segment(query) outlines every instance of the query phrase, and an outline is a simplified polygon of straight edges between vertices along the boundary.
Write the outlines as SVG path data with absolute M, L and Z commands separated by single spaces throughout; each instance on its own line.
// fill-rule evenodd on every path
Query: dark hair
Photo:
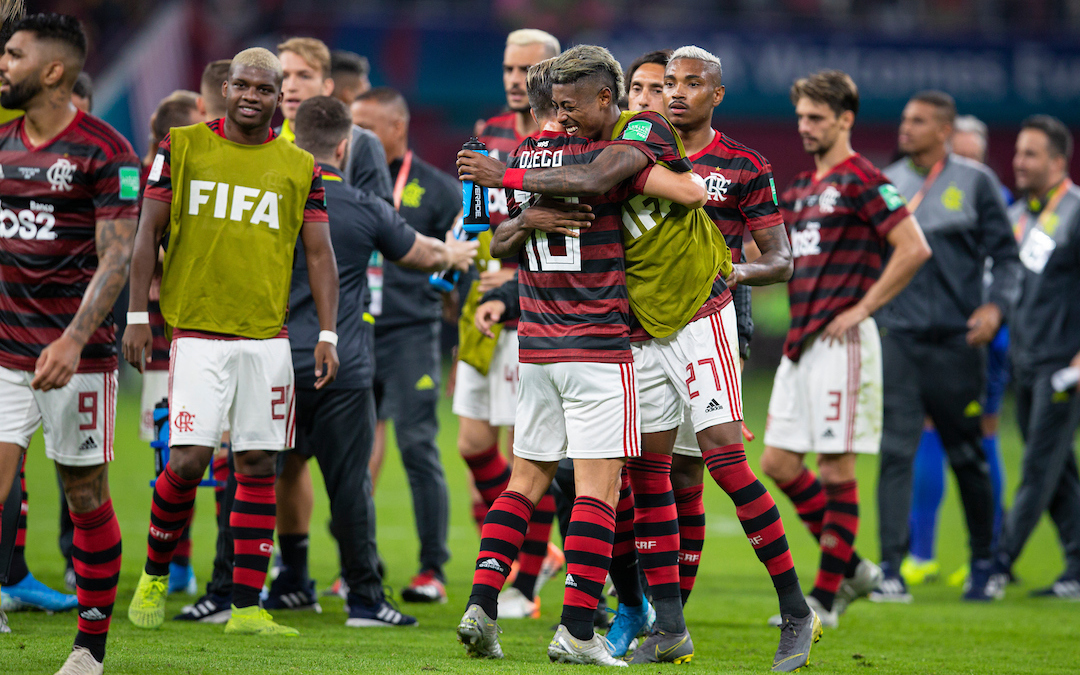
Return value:
M 398 106 L 404 117 L 408 118 L 410 113 L 407 103 L 401 93 L 394 88 L 382 86 L 373 88 L 356 97 L 355 101 L 370 101 L 382 104 L 388 106 Z
M 11 30 L 12 34 L 22 31 L 33 32 L 38 39 L 59 41 L 71 47 L 79 57 L 80 61 L 85 61 L 87 53 L 87 39 L 78 20 L 73 16 L 55 13 L 38 13 L 26 17 L 15 23 Z
M 927 90 L 916 93 L 910 100 L 912 102 L 923 102 L 936 108 L 944 121 L 951 125 L 955 120 L 957 114 L 957 110 L 954 98 L 950 95 L 944 92 L 936 90 Z
M 349 137 L 352 127 L 352 120 L 348 109 L 344 103 L 337 99 L 329 96 L 316 96 L 303 101 L 297 110 L 294 128 L 296 145 L 309 152 L 317 158 L 330 156 L 341 141 Z
M 1051 153 L 1056 156 L 1063 156 L 1067 162 L 1071 160 L 1073 149 L 1073 139 L 1067 127 L 1058 118 L 1048 115 L 1039 114 L 1028 117 L 1022 122 L 1021 129 L 1035 129 L 1043 132 L 1048 137 L 1048 146 Z
M 80 97 L 89 100 L 92 108 L 93 90 L 93 82 L 91 76 L 83 70 L 78 76 L 73 86 L 72 93 Z
M 367 58 L 363 56 L 350 51 L 342 50 L 333 50 L 331 53 L 331 77 L 336 77 L 340 75 L 350 75 L 358 78 L 362 78 L 368 76 L 370 72 L 370 64 Z
M 642 65 L 649 64 L 657 64 L 666 67 L 670 60 L 673 53 L 672 49 L 663 49 L 645 53 L 634 60 L 626 70 L 624 77 L 626 89 L 630 88 L 630 81 L 635 73 Z
M 797 105 L 798 101 L 804 97 L 816 102 L 828 105 L 834 112 L 838 116 L 847 110 L 857 114 L 859 109 L 859 96 L 857 87 L 849 75 L 839 70 L 828 70 L 812 74 L 808 77 L 798 79 L 793 85 L 790 92 L 790 96 L 792 103 Z
M 202 74 L 200 85 L 201 90 L 209 88 L 215 91 L 220 91 L 222 84 L 228 80 L 231 66 L 231 59 L 221 59 L 210 62 L 206 66 Z

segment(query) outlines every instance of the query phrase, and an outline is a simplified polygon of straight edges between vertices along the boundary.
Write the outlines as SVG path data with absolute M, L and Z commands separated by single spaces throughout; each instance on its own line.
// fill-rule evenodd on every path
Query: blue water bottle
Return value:
M 462 185 L 463 207 L 463 223 L 464 231 L 471 235 L 477 235 L 488 230 L 490 226 L 490 220 L 488 210 L 488 188 L 480 186 L 471 181 L 463 181 Z M 486 145 L 473 136 L 468 142 L 464 144 L 462 149 L 473 151 L 486 156 L 488 155 Z

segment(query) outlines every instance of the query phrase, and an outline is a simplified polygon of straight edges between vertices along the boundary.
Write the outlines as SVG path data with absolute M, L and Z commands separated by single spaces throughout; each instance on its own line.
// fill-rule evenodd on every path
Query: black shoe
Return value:
M 1048 587 L 1031 591 L 1030 597 L 1043 597 L 1058 598 L 1072 600 L 1080 600 L 1080 579 L 1073 577 L 1061 577 Z
M 306 610 L 321 614 L 322 608 L 318 602 L 314 580 L 308 580 L 307 584 L 297 583 L 287 578 L 288 574 L 281 574 L 273 581 L 267 596 L 262 602 L 263 608 L 269 610 Z
M 231 597 L 211 594 L 205 594 L 194 603 L 183 608 L 182 613 L 174 617 L 173 620 L 182 621 L 194 621 L 206 623 L 223 624 L 227 622 L 231 616 Z

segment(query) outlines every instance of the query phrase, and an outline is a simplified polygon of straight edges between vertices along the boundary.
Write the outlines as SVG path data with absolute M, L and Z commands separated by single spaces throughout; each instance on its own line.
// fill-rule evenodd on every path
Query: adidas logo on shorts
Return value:
M 108 617 L 96 607 L 92 607 L 79 613 L 80 618 L 90 621 L 97 621 L 106 620 Z
M 489 558 L 478 563 L 477 568 L 480 569 L 491 569 L 501 573 L 503 572 L 503 568 L 500 562 L 494 558 Z
M 80 445 L 79 450 L 81 451 L 85 451 L 97 449 L 98 446 L 96 442 L 93 437 L 87 437 L 85 441 Z
M 832 429 L 828 427 L 822 435 L 823 438 L 830 439 L 834 438 L 835 436 Z
M 575 579 L 571 574 L 567 574 L 565 581 L 565 586 L 570 587 L 577 588 L 578 586 Z
M 709 403 L 705 410 L 706 413 L 711 413 L 719 411 L 723 409 L 723 407 L 716 399 L 712 399 Z

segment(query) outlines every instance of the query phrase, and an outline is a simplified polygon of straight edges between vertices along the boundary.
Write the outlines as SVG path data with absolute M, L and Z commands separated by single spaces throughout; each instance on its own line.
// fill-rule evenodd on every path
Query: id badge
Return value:
M 1056 248 L 1057 243 L 1053 238 L 1041 230 L 1036 228 L 1031 231 L 1021 247 L 1019 257 L 1022 263 L 1031 271 L 1037 274 L 1042 273 L 1050 257 Z

